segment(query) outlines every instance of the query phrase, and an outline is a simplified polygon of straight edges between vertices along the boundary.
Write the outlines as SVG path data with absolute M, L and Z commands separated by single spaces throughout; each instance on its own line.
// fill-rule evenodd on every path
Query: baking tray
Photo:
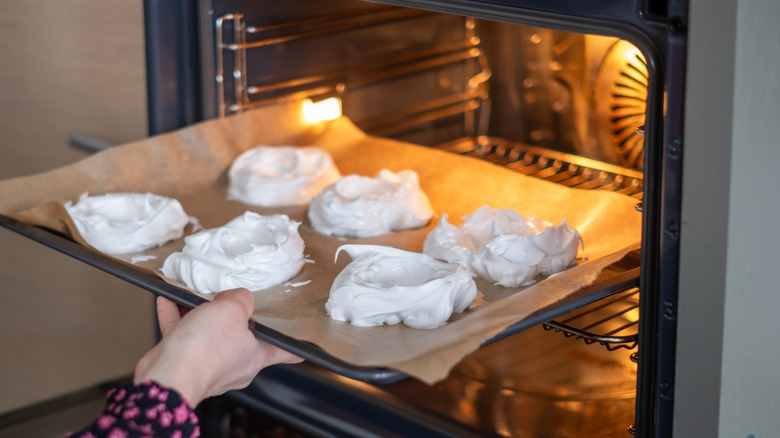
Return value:
M 148 252 L 158 258 L 133 265 L 127 258 L 104 255 L 88 247 L 73 231 L 61 202 L 77 200 L 82 193 L 151 192 L 179 199 L 186 210 L 206 228 L 220 226 L 249 208 L 225 199 L 226 169 L 239 153 L 257 145 L 314 145 L 329 151 L 343 174 L 375 175 L 380 169 L 415 169 L 437 215 L 428 227 L 403 231 L 358 242 L 319 235 L 305 222 L 305 208 L 287 212 L 251 209 L 261 214 L 284 213 L 302 223 L 299 229 L 306 244 L 307 255 L 317 263 L 307 263 L 299 275 L 290 280 L 296 285 L 292 294 L 284 285 L 255 294 L 254 330 L 259 336 L 347 377 L 385 383 L 409 375 L 431 384 L 444 378 L 464 356 L 486 344 L 559 316 L 608 294 L 612 287 L 601 282 L 611 276 L 600 274 L 638 246 L 642 216 L 633 208 L 637 200 L 610 191 L 573 189 L 535 178 L 474 158 L 367 135 L 344 118 L 322 125 L 307 125 L 300 121 L 300 103 L 292 102 L 197 124 L 181 130 L 103 151 L 74 164 L 37 175 L 0 182 L 0 214 L 6 215 L 1 224 L 139 286 L 190 307 L 212 298 L 187 290 L 160 277 L 159 265 L 170 252 L 179 250 L 184 239 L 178 239 Z M 432 330 L 415 330 L 402 325 L 362 328 L 328 318 L 323 308 L 333 278 L 349 260 L 346 254 L 333 263 L 336 248 L 343 243 L 382 244 L 419 252 L 425 236 L 445 212 L 453 223 L 486 203 L 495 208 L 506 207 L 556 223 L 565 219 L 582 234 L 586 247 L 576 266 L 529 287 L 512 290 L 477 281 L 481 293 L 471 309 L 453 316 L 448 324 Z
M 94 251 L 50 230 L 25 223 L 0 214 L 0 226 L 24 236 L 148 291 L 156 295 L 165 297 L 185 307 L 194 308 L 207 300 L 186 290 L 166 282 L 161 278 L 138 270 L 126 264 L 98 252 Z M 394 383 L 407 377 L 406 373 L 383 367 L 366 367 L 356 366 L 334 357 L 315 345 L 292 338 L 254 321 L 250 321 L 250 328 L 258 338 L 285 349 L 304 358 L 305 360 L 342 376 L 357 380 L 380 384 Z M 583 297 L 566 302 L 557 307 L 537 314 L 509 327 L 483 344 L 485 346 L 545 322 L 549 321 L 616 292 L 638 284 L 639 276 L 639 268 L 634 268 L 607 278 L 583 289 Z

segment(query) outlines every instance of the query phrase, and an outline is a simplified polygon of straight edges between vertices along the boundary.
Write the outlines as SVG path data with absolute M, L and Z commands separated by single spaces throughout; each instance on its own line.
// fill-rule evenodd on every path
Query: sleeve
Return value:
M 130 384 L 122 388 L 110 390 L 107 395 L 107 403 L 103 412 L 90 426 L 79 432 L 69 435 L 69 438 L 124 438 L 159 437 L 194 438 L 200 436 L 199 422 L 191 406 L 175 391 L 152 381 L 146 381 L 139 384 Z

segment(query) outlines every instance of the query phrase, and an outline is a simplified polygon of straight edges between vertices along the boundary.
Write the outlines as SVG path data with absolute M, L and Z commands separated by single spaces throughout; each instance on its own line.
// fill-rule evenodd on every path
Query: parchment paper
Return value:
M 75 230 L 61 203 L 76 200 L 82 193 L 151 192 L 180 199 L 186 211 L 207 228 L 220 226 L 249 209 L 262 214 L 285 213 L 302 223 L 300 231 L 306 245 L 305 253 L 311 261 L 290 282 L 254 293 L 256 309 L 252 319 L 289 336 L 314 343 L 337 358 L 359 366 L 380 366 L 399 370 L 430 384 L 442 379 L 466 355 L 509 326 L 566 299 L 594 281 L 603 268 L 615 262 L 639 245 L 642 216 L 634 210 L 635 199 L 607 191 L 579 190 L 528 177 L 484 161 L 396 141 L 368 136 L 356 128 L 346 117 L 310 126 L 303 121 L 298 101 L 259 108 L 236 116 L 201 123 L 175 132 L 120 146 L 94 155 L 78 163 L 37 175 L 0 182 L 0 212 L 32 224 L 54 229 L 89 247 Z M 473 308 L 453 317 L 445 326 L 431 330 L 410 329 L 403 324 L 366 328 L 328 319 L 324 307 L 333 278 L 351 260 L 345 253 L 334 263 L 334 251 L 344 243 L 364 243 L 388 245 L 419 252 L 425 237 L 444 212 L 449 214 L 451 223 L 461 224 L 460 218 L 483 205 L 512 208 L 526 216 L 534 216 L 556 223 L 567 217 L 568 223 L 579 231 L 585 243 L 576 266 L 527 288 L 502 288 L 478 279 L 479 296 Z M 227 169 L 234 158 L 244 150 L 259 145 L 316 145 L 330 152 L 342 174 L 375 175 L 382 167 L 392 170 L 413 169 L 419 174 L 422 187 L 429 197 L 437 214 L 428 227 L 367 239 L 341 239 L 322 236 L 313 231 L 305 218 L 306 206 L 274 209 L 252 207 L 225 199 Z M 166 256 L 184 246 L 182 238 L 141 254 L 157 256 L 154 260 L 139 263 L 134 266 L 157 274 Z M 134 254 L 115 257 L 129 263 Z

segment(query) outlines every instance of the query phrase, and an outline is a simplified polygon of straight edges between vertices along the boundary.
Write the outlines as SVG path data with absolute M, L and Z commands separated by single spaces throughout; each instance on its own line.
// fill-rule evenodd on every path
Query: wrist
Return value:
M 164 386 L 175 391 L 194 408 L 205 398 L 205 390 L 202 386 L 202 380 L 196 376 L 191 375 L 191 371 L 181 365 L 169 361 L 164 357 L 160 355 L 157 348 L 153 348 L 138 361 L 134 376 L 134 383 L 139 384 L 146 381 L 152 381 Z

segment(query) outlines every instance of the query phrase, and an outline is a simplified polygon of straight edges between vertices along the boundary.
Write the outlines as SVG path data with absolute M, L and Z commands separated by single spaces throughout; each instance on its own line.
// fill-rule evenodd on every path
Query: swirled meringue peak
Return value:
M 201 293 L 214 293 L 219 291 L 241 287 L 254 291 L 268 288 L 288 280 L 299 273 L 304 263 L 304 243 L 298 231 L 300 223 L 289 219 L 286 215 L 263 216 L 253 212 L 247 212 L 223 226 L 203 231 L 186 237 L 183 251 L 172 253 L 165 261 L 161 271 L 165 276 L 181 282 L 191 289 Z
M 426 238 L 422 252 L 435 258 L 468 266 L 473 275 L 492 281 L 501 286 L 516 287 L 536 283 L 538 275 L 548 276 L 567 269 L 577 256 L 578 248 L 584 244 L 578 232 L 567 224 L 565 219 L 558 225 L 532 217 L 527 219 L 512 209 L 494 209 L 484 206 L 464 217 L 465 223 L 460 227 L 449 224 L 447 214 L 443 215 L 438 225 Z
M 312 199 L 308 212 L 308 216 L 314 229 L 319 232 L 328 235 L 356 237 L 371 237 L 390 233 L 395 231 L 426 226 L 434 214 L 426 194 L 420 189 L 417 173 L 408 169 L 395 173 L 384 169 L 374 178 L 356 175 L 345 176 L 326 188 Z
M 316 147 L 271 146 L 258 146 L 244 152 L 235 159 L 228 172 L 230 183 L 228 189 L 228 199 L 235 200 L 248 204 L 265 207 L 272 207 L 308 204 L 313 196 L 320 192 L 323 188 L 338 180 L 341 176 L 331 156 L 324 150 Z
M 343 249 L 354 259 L 334 280 L 326 306 L 327 314 L 334 320 L 345 321 L 357 326 L 376 326 L 384 324 L 393 325 L 400 322 L 415 329 L 431 329 L 444 325 L 454 312 L 461 313 L 472 304 L 476 297 L 476 286 L 467 268 L 459 264 L 443 262 L 421 253 L 414 253 L 386 246 L 368 245 L 343 245 L 336 251 L 336 258 Z
M 112 193 L 103 195 L 90 196 L 83 194 L 75 205 L 70 202 L 63 203 L 66 209 L 82 237 L 92 246 L 102 252 L 109 254 L 124 254 L 141 251 L 158 246 L 182 236 L 185 228 L 189 223 L 198 224 L 195 219 L 187 215 L 178 200 L 149 193 Z

